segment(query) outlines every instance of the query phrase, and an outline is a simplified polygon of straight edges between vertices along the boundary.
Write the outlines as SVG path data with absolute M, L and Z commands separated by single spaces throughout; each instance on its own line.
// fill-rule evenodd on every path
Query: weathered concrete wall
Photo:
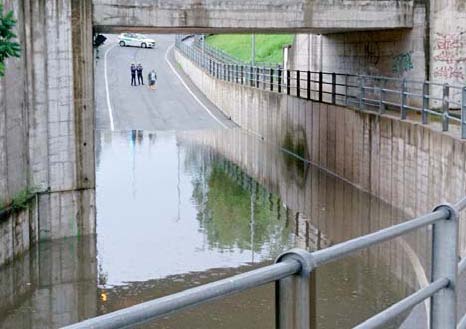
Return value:
M 5 220 L 0 217 L 0 265 L 9 262 L 17 256 L 21 254 L 38 241 L 38 198 L 34 199 L 29 208 L 11 215 Z
M 431 42 L 430 49 L 430 68 L 431 66 L 430 77 L 431 80 L 440 80 L 452 84 L 464 84 L 466 81 L 466 0 L 431 0 L 430 23 L 430 38 Z
M 373 113 L 356 111 L 344 107 L 323 104 L 213 79 L 198 68 L 190 61 L 177 52 L 176 58 L 185 71 L 210 100 L 242 127 L 262 137 L 273 144 L 287 148 L 291 144 L 295 152 L 321 167 L 326 169 L 394 206 L 403 210 L 411 217 L 430 211 L 433 206 L 444 201 L 453 202 L 466 195 L 466 170 L 465 166 L 466 144 L 456 137 L 410 121 L 401 121 L 392 117 L 377 115 Z M 461 233 L 461 250 L 465 254 L 466 234 Z M 461 221 L 461 232 L 466 232 L 465 221 Z
M 340 0 L 336 1 L 318 0 L 269 0 L 251 1 L 243 0 L 233 1 L 211 0 L 204 1 L 194 0 L 161 1 L 145 0 L 93 0 L 94 10 L 94 23 L 99 31 L 116 31 L 120 27 L 144 30 L 165 30 L 169 28 L 177 28 L 197 30 L 222 29 L 230 31 L 244 31 L 254 29 L 268 30 L 311 31 L 332 31 L 413 27 L 413 0 L 384 0 L 380 1 L 354 0 Z
M 13 10 L 18 21 L 16 30 L 21 47 L 21 57 L 7 60 L 6 75 L 0 82 L 0 200 L 8 202 L 20 191 L 28 187 L 41 191 L 38 202 L 38 234 L 40 239 L 52 239 L 79 234 L 94 233 L 94 148 L 93 131 L 94 121 L 93 98 L 91 1 L 61 1 L 6 0 L 4 8 Z
M 414 10 L 414 21 L 412 29 L 405 29 L 349 33 L 339 33 L 322 35 L 310 34 L 298 34 L 290 51 L 290 65 L 291 69 L 344 73 L 376 75 L 403 77 L 408 75 L 412 79 L 422 80 L 426 79 L 425 49 L 426 45 L 425 27 L 426 21 L 426 10 L 424 5 L 417 5 Z

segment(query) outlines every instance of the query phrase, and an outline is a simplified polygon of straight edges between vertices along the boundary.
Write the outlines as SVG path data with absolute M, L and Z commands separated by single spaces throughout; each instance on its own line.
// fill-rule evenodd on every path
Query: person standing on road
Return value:
M 142 72 L 143 72 L 143 68 L 141 64 L 138 64 L 137 68 L 138 84 L 138 85 L 140 84 L 144 85 L 143 81 L 143 77 Z
M 136 73 L 137 69 L 134 63 L 132 63 L 130 68 L 131 72 L 131 86 L 136 86 Z
M 157 79 L 157 75 L 155 71 L 156 70 L 152 70 L 148 75 L 148 83 L 150 88 L 155 89 L 155 84 Z

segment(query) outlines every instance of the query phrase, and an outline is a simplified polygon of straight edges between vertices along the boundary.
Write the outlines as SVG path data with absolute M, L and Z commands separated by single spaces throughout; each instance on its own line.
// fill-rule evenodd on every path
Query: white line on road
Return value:
M 116 44 L 107 49 L 105 52 L 104 59 L 104 76 L 105 80 L 106 94 L 107 104 L 110 122 L 110 127 L 111 131 L 114 131 L 114 124 L 112 111 L 110 99 L 108 84 L 107 71 L 107 58 L 108 52 L 116 46 Z
M 171 69 L 182 83 L 187 90 L 191 95 L 201 106 L 212 118 L 224 128 L 228 128 L 225 124 L 218 119 L 207 107 L 194 93 L 190 88 L 185 82 L 182 77 L 181 77 L 173 66 L 168 59 L 168 54 L 170 50 L 175 46 L 173 44 L 172 46 L 168 48 L 165 54 L 165 61 L 167 62 Z

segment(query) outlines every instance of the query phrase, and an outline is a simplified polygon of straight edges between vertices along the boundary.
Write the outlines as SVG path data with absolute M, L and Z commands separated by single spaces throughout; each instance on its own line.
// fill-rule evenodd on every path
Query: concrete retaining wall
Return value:
M 5 10 L 13 10 L 18 21 L 16 31 L 21 48 L 21 57 L 6 60 L 6 76 L 0 80 L 0 200 L 7 203 L 19 192 L 29 187 L 43 192 L 39 198 L 38 235 L 41 240 L 54 239 L 72 235 L 94 233 L 94 189 L 95 185 L 94 154 L 94 134 L 93 81 L 91 1 L 68 1 L 5 0 Z M 11 223 L 18 222 L 14 217 Z M 16 253 L 10 250 L 7 254 Z
M 39 216 L 38 209 L 38 198 L 35 198 L 31 203 L 29 208 L 11 215 L 6 220 L 0 217 L 0 265 L 8 262 L 25 251 L 29 249 L 29 247 L 38 241 L 38 220 Z
M 466 144 L 453 136 L 410 121 L 401 121 L 391 117 L 356 111 L 345 107 L 329 105 L 216 80 L 207 75 L 177 51 L 176 58 L 184 70 L 207 97 L 243 128 L 251 131 L 272 143 L 290 149 L 319 166 L 326 169 L 394 206 L 403 210 L 411 217 L 430 211 L 434 205 L 444 201 L 453 202 L 466 195 L 466 170 L 465 166 Z M 463 255 L 466 245 L 466 234 L 461 234 L 461 248 Z M 463 233 L 466 229 L 464 220 L 460 226 Z

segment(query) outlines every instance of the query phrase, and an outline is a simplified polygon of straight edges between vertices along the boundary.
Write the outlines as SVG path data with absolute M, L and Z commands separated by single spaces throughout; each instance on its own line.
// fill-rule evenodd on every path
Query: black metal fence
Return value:
M 177 36 L 175 45 L 181 52 L 207 73 L 217 79 L 275 92 L 282 93 L 304 99 L 318 101 L 324 103 L 347 106 L 361 110 L 372 111 L 382 114 L 388 112 L 397 113 L 403 121 L 408 118 L 420 121 L 424 124 L 428 124 L 430 120 L 441 121 L 442 131 L 448 131 L 452 123 L 460 127 L 461 137 L 466 139 L 466 86 L 444 84 L 428 81 L 420 81 L 379 76 L 370 76 L 341 73 L 294 70 L 285 70 L 281 67 L 252 66 L 229 61 L 227 57 L 218 57 L 215 52 L 207 51 L 199 46 L 188 45 L 182 41 L 182 36 Z

